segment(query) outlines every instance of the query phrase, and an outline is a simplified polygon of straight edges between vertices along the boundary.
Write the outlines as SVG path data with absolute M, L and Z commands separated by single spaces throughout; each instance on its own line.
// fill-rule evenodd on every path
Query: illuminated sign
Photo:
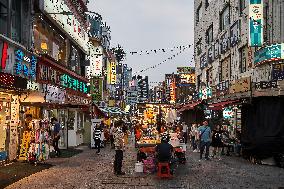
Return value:
M 49 66 L 45 65 L 41 62 L 39 66 L 38 77 L 38 81 L 41 83 L 50 84 L 60 86 L 66 88 L 72 89 L 83 93 L 88 94 L 89 90 L 89 87 L 88 87 L 86 82 L 82 81 L 80 81 L 77 79 L 67 74 L 65 74 L 58 70 Z
M 0 72 L 0 86 L 2 87 L 16 89 L 27 89 L 27 79 L 20 77 L 16 76 L 6 73 L 4 73 Z
M 37 61 L 36 57 L 32 55 L 31 57 L 26 56 L 23 51 L 19 49 L 15 51 L 15 56 L 16 60 L 15 65 L 15 75 L 17 75 L 21 76 L 25 78 L 29 78 L 34 79 L 36 78 L 36 67 Z
M 270 61 L 284 59 L 284 43 L 280 44 L 276 44 L 268 46 L 265 47 L 255 52 L 254 62 L 255 64 L 259 64 L 264 63 Z
M 263 0 L 249 0 L 249 17 L 248 15 L 249 23 L 249 46 L 262 46 L 263 44 Z
M 223 117 L 226 119 L 232 118 L 233 116 L 233 112 L 231 108 L 225 108 L 223 111 Z
M 199 98 L 203 100 L 207 99 L 212 97 L 212 89 L 209 87 L 202 87 L 199 91 Z
M 185 83 L 190 84 L 194 84 L 196 81 L 195 74 L 180 74 L 180 83 L 184 84 Z
M 101 101 L 102 100 L 103 86 L 103 82 L 102 78 L 92 78 L 90 83 L 91 87 L 90 88 L 90 92 L 92 97 L 92 101 L 95 102 Z
M 76 91 L 79 91 L 83 93 L 88 94 L 89 90 L 88 91 L 88 87 L 86 83 L 78 80 L 78 79 L 72 77 L 66 74 L 62 74 L 60 78 L 61 78 L 62 86 L 66 88 L 72 89 Z
M 87 52 L 89 51 L 88 44 L 89 39 L 88 36 L 87 31 L 84 30 L 80 23 L 73 14 L 49 14 L 51 13 L 55 13 L 72 12 L 68 7 L 65 2 L 64 0 L 41 0 L 41 7 L 45 13 L 53 19 L 70 37 L 76 41 L 79 46 Z
M 8 43 L 6 42 L 3 43 L 2 51 L 1 64 L 0 71 L 5 69 L 6 67 L 6 63 L 8 56 L 8 52 L 7 54 L 8 48 Z
M 116 63 L 114 62 L 110 62 L 108 65 L 108 84 L 113 85 L 117 84 L 116 83 Z
M 176 101 L 176 90 L 175 79 L 173 79 L 170 85 L 170 103 L 175 103 Z

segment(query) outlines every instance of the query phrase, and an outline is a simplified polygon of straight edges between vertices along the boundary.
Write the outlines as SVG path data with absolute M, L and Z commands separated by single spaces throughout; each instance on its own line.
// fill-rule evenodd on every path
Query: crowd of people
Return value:
M 202 125 L 198 124 L 193 124 L 190 130 L 189 134 L 191 142 L 191 146 L 193 150 L 193 152 L 200 152 L 200 160 L 202 160 L 204 151 L 205 151 L 205 159 L 208 160 L 210 159 L 209 152 L 210 154 L 210 147 L 213 147 L 211 158 L 216 158 L 220 160 L 222 159 L 221 156 L 224 155 L 230 156 L 230 152 L 234 151 L 236 155 L 241 156 L 240 129 L 237 129 L 234 135 L 231 134 L 228 129 L 228 126 L 225 125 L 221 127 L 221 125 L 217 124 L 214 126 L 209 127 L 208 122 L 209 121 L 205 120 Z

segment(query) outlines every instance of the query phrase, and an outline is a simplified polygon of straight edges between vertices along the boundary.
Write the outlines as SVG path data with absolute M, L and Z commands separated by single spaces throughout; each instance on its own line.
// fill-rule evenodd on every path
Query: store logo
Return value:
M 8 56 L 8 51 L 7 53 L 8 49 L 8 43 L 4 42 L 3 45 L 2 52 L 1 65 L 1 69 L 0 70 L 4 70 L 6 67 L 6 63 Z

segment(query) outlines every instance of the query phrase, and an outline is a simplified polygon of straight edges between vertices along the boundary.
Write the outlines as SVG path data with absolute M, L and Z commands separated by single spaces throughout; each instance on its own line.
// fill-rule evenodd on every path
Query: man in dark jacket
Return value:
M 100 125 L 98 123 L 94 129 L 93 136 L 93 138 L 95 142 L 95 148 L 97 149 L 97 153 L 99 156 L 100 152 L 101 142 L 102 129 Z
M 61 129 L 60 123 L 58 121 L 54 116 L 52 119 L 51 117 L 51 122 L 54 126 L 53 135 L 53 144 L 56 154 L 56 156 L 60 156 L 61 154 L 60 150 L 58 146 L 58 144 L 60 137 L 60 133 L 62 132 Z

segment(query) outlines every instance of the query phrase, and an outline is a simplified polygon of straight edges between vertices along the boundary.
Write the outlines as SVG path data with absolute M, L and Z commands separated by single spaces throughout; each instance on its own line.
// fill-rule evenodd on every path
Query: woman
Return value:
M 195 136 L 196 136 L 196 128 L 197 130 L 196 126 L 198 125 L 194 124 L 193 124 L 191 128 L 190 135 L 191 141 L 191 145 L 194 152 L 198 151 L 197 150 L 197 146 L 196 141 L 197 140 Z
M 221 155 L 223 144 L 222 139 L 222 135 L 223 131 L 221 129 L 220 125 L 217 125 L 215 130 L 213 130 L 212 138 L 212 142 L 211 144 L 213 148 L 214 146 L 213 153 L 213 157 L 215 157 L 219 159 L 220 161 L 221 159 Z

